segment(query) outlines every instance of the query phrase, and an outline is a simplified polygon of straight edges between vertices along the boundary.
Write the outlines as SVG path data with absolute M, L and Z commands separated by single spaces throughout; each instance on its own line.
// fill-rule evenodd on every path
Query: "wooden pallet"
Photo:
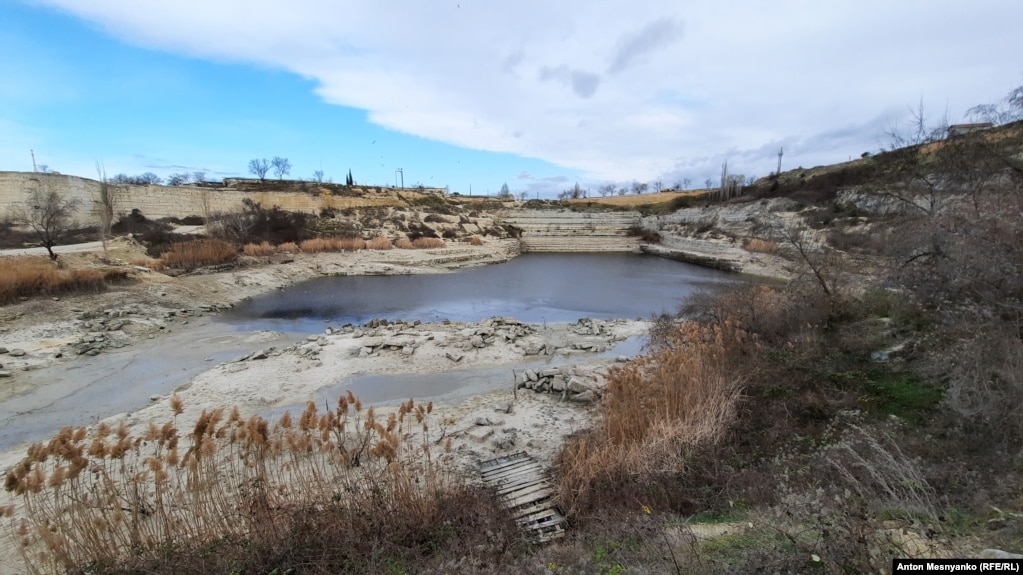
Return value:
M 484 483 L 496 489 L 503 505 L 512 512 L 517 522 L 530 536 L 535 542 L 543 542 L 564 536 L 566 524 L 566 519 L 557 508 L 553 500 L 554 488 L 541 464 L 524 452 L 512 454 L 485 461 L 480 464 L 480 470 Z

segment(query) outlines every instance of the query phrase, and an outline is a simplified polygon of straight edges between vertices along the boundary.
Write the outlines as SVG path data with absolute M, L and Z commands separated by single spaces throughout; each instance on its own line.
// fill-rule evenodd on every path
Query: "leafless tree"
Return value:
M 194 171 L 192 174 L 192 179 L 197 183 L 204 183 L 206 180 L 206 171 Z
M 257 177 L 261 181 L 265 181 L 265 177 L 270 168 L 270 163 L 267 159 L 264 158 L 260 159 L 253 159 L 249 161 L 248 167 L 248 171 Z
M 681 180 L 681 185 L 682 183 L 681 189 L 686 190 L 688 190 L 689 187 L 692 183 L 692 179 L 688 177 L 686 177 Z
M 967 116 L 976 121 L 989 122 L 997 126 L 1023 119 L 1023 85 L 1011 91 L 1004 99 L 997 103 L 978 105 L 967 110 Z
M 185 173 L 175 173 L 168 176 L 167 181 L 167 185 L 172 186 L 179 186 L 187 184 L 191 181 L 191 174 Z
M 712 179 L 708 178 L 704 180 L 705 188 L 705 189 L 709 189 L 712 187 L 713 183 Z
M 518 197 L 519 201 L 525 201 L 528 197 L 528 192 L 526 191 L 522 191 L 518 193 Z
M 324 182 L 324 178 L 325 172 L 322 170 L 317 170 L 313 172 L 313 180 L 317 182 L 318 183 L 322 183 Z
M 96 200 L 95 201 L 101 224 L 100 229 L 101 240 L 104 251 L 107 251 L 107 241 L 111 234 L 111 230 L 114 213 L 114 204 L 112 188 L 112 184 L 108 182 L 106 177 L 105 168 L 101 162 L 97 162 L 96 166 L 100 184 Z
M 47 251 L 51 260 L 55 260 L 59 257 L 53 251 L 53 246 L 58 244 L 76 225 L 74 215 L 82 203 L 76 198 L 66 198 L 46 184 L 35 180 L 35 185 L 28 191 L 25 202 L 13 210 L 13 222 L 30 228 Z
M 637 181 L 633 181 L 631 188 L 633 193 L 639 195 L 647 192 L 649 188 L 649 184 L 644 182 L 642 183 Z
M 609 184 L 599 187 L 598 191 L 602 197 L 606 197 L 614 194 L 615 188 L 615 184 Z
M 651 182 L 652 189 L 652 193 L 660 193 L 663 188 L 663 181 L 659 179 Z
M 290 161 L 286 158 L 278 156 L 274 156 L 270 163 L 271 166 L 274 173 L 277 177 L 279 181 L 283 181 L 284 176 L 288 175 L 292 167 Z

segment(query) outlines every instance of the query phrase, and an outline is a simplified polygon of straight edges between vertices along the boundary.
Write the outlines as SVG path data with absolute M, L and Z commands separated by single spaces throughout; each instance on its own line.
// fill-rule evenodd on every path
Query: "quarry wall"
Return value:
M 400 189 L 374 186 L 357 186 L 349 187 L 311 182 L 277 182 L 239 179 L 232 181 L 232 186 L 214 185 L 202 186 L 110 185 L 115 215 L 126 214 L 137 208 L 148 218 L 203 216 L 205 203 L 210 213 L 240 211 L 243 206 L 243 200 L 247 198 L 267 208 L 277 205 L 286 210 L 318 213 L 324 209 L 342 209 L 350 207 L 402 205 L 399 195 L 408 199 L 424 196 L 444 194 L 444 190 L 435 188 Z M 32 189 L 53 190 L 65 197 L 79 200 L 80 208 L 76 216 L 81 225 L 99 225 L 99 197 L 101 186 L 99 181 L 64 174 L 0 171 L 0 220 L 8 216 L 13 208 L 24 203 Z
M 641 222 L 641 215 L 637 212 L 577 212 L 563 210 L 516 210 L 500 214 L 500 223 L 513 225 L 521 230 L 520 245 L 522 252 L 639 252 L 639 239 L 627 235 L 628 228 Z

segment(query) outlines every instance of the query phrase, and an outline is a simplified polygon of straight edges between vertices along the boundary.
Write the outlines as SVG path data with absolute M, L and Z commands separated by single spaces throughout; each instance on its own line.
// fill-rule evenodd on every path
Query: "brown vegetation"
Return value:
M 514 524 L 493 502 L 493 496 L 468 486 L 445 471 L 430 441 L 429 416 L 433 406 L 405 402 L 396 413 L 381 419 L 349 393 L 339 399 L 336 408 L 320 414 L 312 401 L 297 419 L 286 413 L 275 425 L 258 417 L 242 418 L 236 409 L 204 411 L 188 433 L 175 423 L 184 406 L 175 396 L 170 403 L 176 417 L 134 436 L 126 427 L 66 428 L 47 443 L 32 445 L 25 459 L 7 473 L 4 488 L 18 497 L 28 513 L 11 528 L 30 569 L 111 573 L 306 572 L 382 572 L 421 566 L 441 546 L 484 565 L 498 563 L 517 537 Z
M 377 236 L 366 241 L 366 249 L 377 250 L 389 250 L 393 248 L 392 242 L 389 238 Z
M 185 269 L 193 269 L 198 267 L 228 263 L 235 261 L 238 255 L 236 247 L 226 241 L 215 239 L 200 239 L 187 241 L 173 244 L 170 249 L 161 255 L 161 259 L 166 267 Z
M 0 305 L 11 304 L 20 298 L 44 295 L 54 296 L 73 293 L 96 292 L 106 289 L 108 283 L 123 281 L 128 278 L 128 271 L 123 269 L 62 269 L 50 261 L 32 256 L 0 257 Z
M 775 255 L 778 253 L 779 247 L 776 242 L 768 240 L 764 240 L 757 238 L 752 238 L 743 245 L 743 248 L 750 252 L 767 254 L 770 255 Z

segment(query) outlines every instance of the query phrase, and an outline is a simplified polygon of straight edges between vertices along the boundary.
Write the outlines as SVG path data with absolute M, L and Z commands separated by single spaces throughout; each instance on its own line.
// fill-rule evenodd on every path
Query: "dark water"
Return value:
M 221 319 L 237 324 L 240 329 L 271 329 L 314 332 L 322 329 L 324 322 L 361 324 L 373 318 L 435 321 L 476 321 L 495 316 L 510 316 L 526 322 L 572 322 L 582 317 L 605 319 L 616 318 L 647 318 L 663 311 L 674 312 L 682 299 L 701 287 L 735 280 L 739 276 L 653 256 L 630 254 L 525 254 L 508 262 L 454 273 L 398 276 L 349 276 L 313 279 L 241 304 Z

